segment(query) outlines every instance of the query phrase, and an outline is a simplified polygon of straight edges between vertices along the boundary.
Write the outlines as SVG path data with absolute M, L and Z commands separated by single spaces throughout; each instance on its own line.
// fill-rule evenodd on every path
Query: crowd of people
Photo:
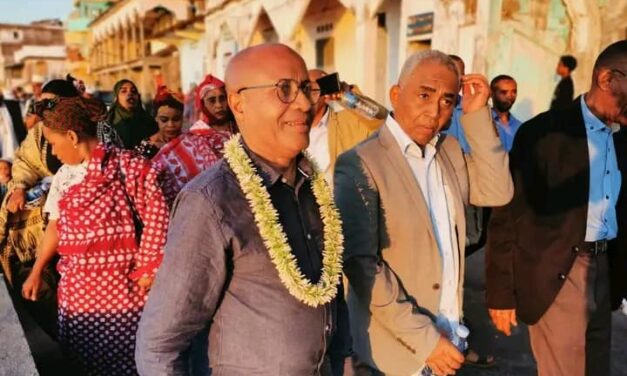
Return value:
M 609 375 L 610 313 L 626 295 L 627 210 L 621 187 L 627 155 L 627 90 L 627 40 L 608 46 L 597 58 L 589 91 L 574 100 L 570 73 L 577 65 L 573 57 L 562 56 L 556 71 L 565 79 L 557 87 L 551 109 L 523 123 L 510 112 L 517 95 L 516 78 L 502 73 L 489 81 L 482 74 L 466 73 L 463 59 L 434 50 L 410 55 L 389 92 L 391 110 L 385 119 L 369 119 L 336 101 L 343 93 L 323 93 L 317 81 L 328 73 L 307 67 L 301 56 L 283 44 L 265 44 L 244 49 L 230 60 L 223 80 L 209 75 L 195 87 L 193 99 L 160 86 L 147 113 L 136 85 L 125 78 L 114 85 L 115 101 L 109 106 L 89 95 L 79 78 L 56 79 L 43 84 L 23 115 L 18 102 L 0 99 L 0 196 L 0 260 L 13 297 L 62 348 L 68 361 L 64 375 L 452 375 L 464 364 L 495 367 L 494 357 L 461 348 L 456 333 L 473 323 L 464 321 L 464 257 L 486 246 L 487 308 L 496 328 L 509 336 L 518 318 L 529 325 L 530 340 L 540 375 Z M 363 97 L 358 88 L 342 83 L 341 88 Z

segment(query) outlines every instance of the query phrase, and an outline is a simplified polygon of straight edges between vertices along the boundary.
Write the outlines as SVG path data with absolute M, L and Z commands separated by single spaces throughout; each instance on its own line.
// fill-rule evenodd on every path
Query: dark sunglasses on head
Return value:
M 53 109 L 58 102 L 57 98 L 53 99 L 45 99 L 31 102 L 31 104 L 28 110 L 28 114 L 34 114 L 40 117 L 44 117 L 43 116 L 44 111 L 48 111 Z

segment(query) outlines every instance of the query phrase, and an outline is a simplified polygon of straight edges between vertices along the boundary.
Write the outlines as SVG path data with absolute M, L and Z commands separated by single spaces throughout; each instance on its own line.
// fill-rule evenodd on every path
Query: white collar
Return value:
M 331 109 L 328 105 L 324 114 L 320 120 L 313 129 L 314 128 L 326 128 L 328 124 Z
M 408 150 L 413 147 L 420 148 L 405 132 L 397 121 L 393 118 L 391 114 L 389 114 L 386 120 L 386 124 L 388 128 L 397 142 L 403 154 L 407 154 Z M 440 137 L 440 132 L 433 137 L 431 141 L 427 144 L 426 149 L 433 149 L 433 153 L 420 153 L 430 155 L 428 154 L 433 154 L 437 151 L 436 146 L 438 141 Z

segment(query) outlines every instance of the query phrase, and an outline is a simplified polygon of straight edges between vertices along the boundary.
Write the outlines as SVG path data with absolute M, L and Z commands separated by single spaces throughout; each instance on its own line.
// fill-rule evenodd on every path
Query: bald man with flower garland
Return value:
M 225 145 L 225 158 L 186 186 L 175 203 L 163 262 L 145 308 L 137 338 L 136 359 L 140 375 L 186 375 L 185 352 L 195 334 L 209 325 L 209 359 L 213 375 L 286 375 L 340 375 L 350 350 L 347 315 L 341 284 L 343 241 L 339 216 L 324 178 L 301 151 L 307 148 L 312 117 L 311 87 L 304 60 L 288 47 L 277 43 L 250 47 L 236 55 L 228 65 L 225 79 L 229 104 L 241 133 Z

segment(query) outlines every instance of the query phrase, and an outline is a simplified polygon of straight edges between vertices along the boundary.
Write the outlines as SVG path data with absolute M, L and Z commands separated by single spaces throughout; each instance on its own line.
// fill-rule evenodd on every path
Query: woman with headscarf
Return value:
M 225 83 L 209 74 L 205 79 L 196 89 L 196 103 L 202 110 L 206 122 L 202 119 L 198 121 L 185 133 L 170 142 L 161 149 L 152 160 L 157 163 L 167 171 L 164 184 L 164 192 L 169 200 L 175 197 L 185 184 L 198 174 L 210 167 L 223 157 L 223 145 L 237 130 L 232 114 L 226 102 Z
M 196 107 L 200 109 L 201 117 L 194 125 L 202 123 L 218 131 L 226 132 L 232 135 L 237 132 L 237 127 L 232 114 L 228 106 L 225 86 L 224 82 L 212 75 L 207 75 L 203 81 L 196 88 Z
M 114 87 L 115 100 L 111 107 L 107 116 L 107 121 L 117 133 L 121 139 L 125 149 L 132 150 L 141 143 L 141 141 L 157 133 L 159 129 L 154 119 L 144 109 L 142 105 L 140 95 L 136 86 L 133 82 L 127 79 L 124 79 L 117 82 Z
M 163 146 L 177 137 L 181 134 L 183 123 L 184 100 L 182 94 L 171 91 L 165 86 L 160 86 L 153 101 L 153 106 L 155 115 L 155 119 L 158 125 L 159 131 L 150 137 L 144 140 L 134 149 L 141 155 L 149 159 L 153 158 Z
M 81 98 L 60 98 L 47 106 L 43 113 L 45 137 L 53 147 L 54 153 L 64 164 L 54 178 L 45 207 L 50 219 L 40 250 L 40 254 L 22 291 L 26 299 L 36 300 L 42 270 L 57 251 L 60 256 L 58 267 L 61 277 L 58 290 L 59 316 L 59 339 L 64 349 L 78 358 L 86 375 L 136 375 L 134 356 L 134 339 L 138 321 L 156 270 L 162 259 L 167 229 L 168 211 L 159 182 L 159 172 L 152 163 L 130 151 L 125 151 L 98 141 L 96 124 L 104 113 L 103 103 Z

